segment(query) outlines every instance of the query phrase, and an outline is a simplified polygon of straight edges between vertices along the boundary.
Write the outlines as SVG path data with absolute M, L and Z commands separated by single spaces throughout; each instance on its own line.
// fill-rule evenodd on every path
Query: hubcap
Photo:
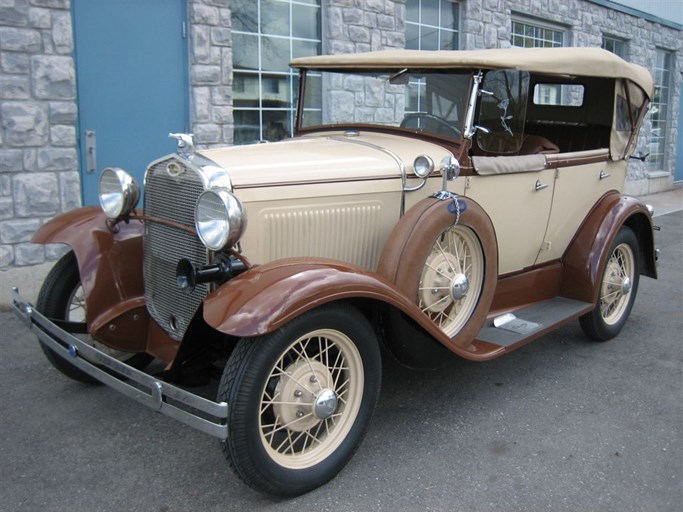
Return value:
M 321 420 L 325 420 L 332 416 L 337 409 L 338 401 L 336 394 L 332 389 L 326 389 L 319 393 L 315 400 L 314 413 L 317 418 Z
M 469 290 L 469 281 L 466 275 L 462 274 L 456 274 L 452 281 L 451 286 L 451 295 L 454 301 L 460 300 L 464 298 Z
M 317 361 L 305 361 L 301 360 L 286 366 L 285 372 L 290 378 L 280 380 L 276 388 L 276 395 L 280 395 L 286 399 L 274 404 L 275 413 L 281 418 L 284 424 L 289 424 L 289 429 L 298 432 L 302 432 L 316 425 L 320 420 L 329 418 L 336 411 L 337 401 L 336 394 L 328 388 L 332 380 L 331 374 L 323 364 Z M 331 407 L 331 412 L 324 413 Z
M 601 288 L 600 305 L 600 310 L 603 320 L 608 324 L 614 324 L 620 320 L 626 311 L 629 302 L 629 298 L 633 285 L 633 277 L 635 270 L 633 252 L 628 244 L 619 244 L 614 250 L 609 260 L 605 271 Z

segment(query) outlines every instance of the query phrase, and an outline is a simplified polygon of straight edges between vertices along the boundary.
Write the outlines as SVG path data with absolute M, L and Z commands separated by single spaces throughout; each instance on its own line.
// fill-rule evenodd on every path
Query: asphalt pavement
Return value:
M 250 490 L 231 473 L 216 440 L 151 411 L 102 386 L 88 386 L 68 380 L 50 366 L 32 335 L 9 313 L 0 313 L 0 512 L 63 511 L 143 511 L 158 512 L 271 510 L 284 511 L 594 511 L 677 511 L 683 507 L 683 269 L 683 211 L 657 217 L 657 243 L 661 251 L 658 280 L 643 278 L 630 320 L 618 338 L 606 343 L 588 342 L 575 322 L 509 355 L 485 364 L 456 360 L 431 373 L 406 370 L 386 355 L 383 362 L 382 394 L 368 435 L 350 464 L 328 485 L 290 501 L 273 499 Z

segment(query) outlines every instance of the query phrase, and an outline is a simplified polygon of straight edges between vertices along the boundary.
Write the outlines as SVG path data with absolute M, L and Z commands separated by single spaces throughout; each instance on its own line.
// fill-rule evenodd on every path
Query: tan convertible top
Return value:
M 428 68 L 437 69 L 463 68 L 498 69 L 514 68 L 532 72 L 555 75 L 593 76 L 611 78 L 624 78 L 632 81 L 642 88 L 650 98 L 653 93 L 653 80 L 649 72 L 643 67 L 628 63 L 611 52 L 598 48 L 562 47 L 564 48 L 515 48 L 466 51 L 443 51 L 391 50 L 361 53 L 328 55 L 298 58 L 291 61 L 291 67 L 298 68 L 341 70 L 360 69 L 371 70 L 413 68 L 422 69 Z

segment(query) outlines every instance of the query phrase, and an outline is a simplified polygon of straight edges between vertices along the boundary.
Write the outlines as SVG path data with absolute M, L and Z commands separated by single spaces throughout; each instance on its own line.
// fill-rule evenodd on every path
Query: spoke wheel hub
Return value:
M 300 432 L 310 429 L 322 420 L 329 418 L 336 411 L 338 402 L 336 393 L 330 387 L 333 381 L 330 373 L 327 367 L 318 361 L 311 361 L 301 360 L 288 365 L 275 390 L 275 396 L 278 402 L 273 405 L 275 415 L 279 416 L 282 424 L 289 424 L 288 428 L 293 431 Z

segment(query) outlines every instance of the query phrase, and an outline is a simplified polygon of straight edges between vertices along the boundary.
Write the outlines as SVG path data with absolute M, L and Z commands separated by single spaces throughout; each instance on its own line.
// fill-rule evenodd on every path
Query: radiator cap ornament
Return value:
M 177 153 L 182 156 L 192 156 L 195 152 L 195 148 L 193 138 L 193 134 L 181 133 L 169 133 L 169 137 L 177 140 Z

